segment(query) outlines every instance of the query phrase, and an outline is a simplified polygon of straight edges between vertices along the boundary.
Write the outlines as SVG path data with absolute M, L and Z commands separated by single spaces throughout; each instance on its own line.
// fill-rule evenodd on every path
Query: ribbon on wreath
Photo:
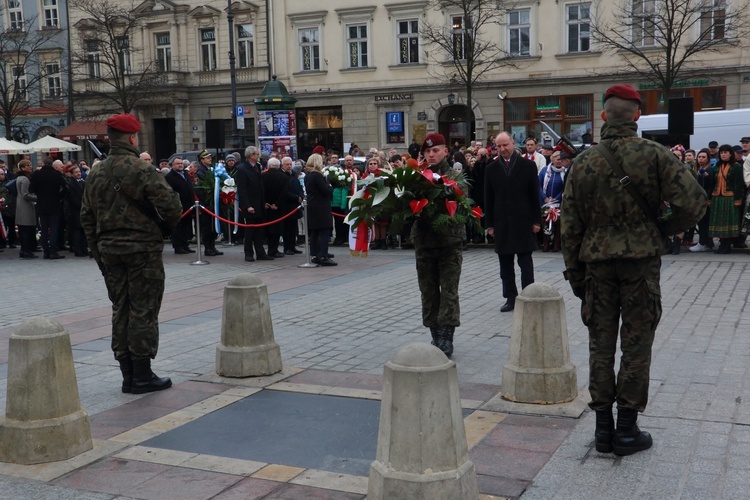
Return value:
M 224 162 L 219 162 L 213 169 L 214 177 L 214 213 L 220 214 L 221 190 L 221 185 L 224 179 L 230 178 L 223 163 Z M 214 219 L 215 229 L 218 234 L 222 233 L 219 219 Z
M 364 220 L 355 228 L 351 226 L 349 236 L 349 244 L 350 254 L 353 256 L 367 257 L 369 250 L 369 244 L 372 232 L 372 230 Z
M 560 209 L 556 207 L 549 207 L 546 213 L 546 221 L 548 225 L 547 228 L 547 234 L 552 234 L 552 229 L 553 223 L 559 219 L 560 213 Z

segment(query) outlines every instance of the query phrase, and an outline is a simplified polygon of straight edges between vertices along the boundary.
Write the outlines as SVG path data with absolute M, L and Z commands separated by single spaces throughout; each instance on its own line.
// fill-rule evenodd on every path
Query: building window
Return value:
M 544 121 L 559 135 L 566 135 L 575 143 L 582 142 L 582 136 L 592 128 L 593 120 L 593 94 L 584 95 L 556 96 L 546 96 L 512 99 L 506 98 L 504 102 L 505 130 L 509 132 L 519 147 L 525 143 L 526 138 L 533 135 L 538 141 L 548 145 L 554 145 L 554 139 L 539 122 Z
M 451 16 L 451 25 L 453 60 L 465 60 L 467 55 L 470 35 L 467 31 L 466 20 L 463 15 L 458 15 L 454 16 Z
M 586 52 L 590 50 L 590 3 L 577 4 L 567 5 L 566 10 L 567 34 L 567 39 L 568 52 Z
M 86 41 L 86 52 L 87 70 L 89 78 L 98 78 L 101 76 L 100 67 L 100 60 L 99 41 Z
M 44 27 L 49 28 L 58 28 L 59 24 L 58 7 L 58 0 L 43 0 L 44 18 Z
M 671 90 L 669 98 L 680 97 L 692 97 L 694 100 L 694 112 L 726 109 L 726 87 L 678 87 Z M 643 115 L 667 113 L 668 109 L 667 102 L 661 89 L 645 89 L 641 88 L 639 91 L 643 103 L 641 107 Z M 696 85 L 706 85 L 710 82 L 707 80 L 698 80 L 696 81 L 688 81 L 685 83 Z
M 397 21 L 398 29 L 399 64 L 412 64 L 419 63 L 419 39 L 418 20 L 414 19 L 402 20 Z
M 726 10 L 726 5 L 724 0 L 710 0 L 705 3 L 705 9 L 701 13 L 699 29 L 700 29 L 700 39 L 705 41 L 714 40 L 721 40 L 725 38 Z
M 132 73 L 129 39 L 128 37 L 118 37 L 116 40 L 116 44 L 117 52 L 120 74 L 126 75 Z
M 251 24 L 237 26 L 238 62 L 240 68 L 248 68 L 254 66 L 254 26 Z
M 301 50 L 301 67 L 302 71 L 315 71 L 320 70 L 320 45 L 319 32 L 318 28 L 305 28 L 299 30 L 300 52 Z
M 14 98 L 22 100 L 25 100 L 27 96 L 26 93 L 26 77 L 25 70 L 24 66 L 13 66 L 12 71 L 13 84 L 13 88 Z
M 201 30 L 201 64 L 202 71 L 212 71 L 217 69 L 216 47 L 215 32 L 213 28 Z
M 353 68 L 368 67 L 368 51 L 367 26 L 363 24 L 358 25 L 347 25 L 347 41 L 349 60 L 349 67 Z
M 7 10 L 9 22 L 9 26 L 11 30 L 20 31 L 24 31 L 24 25 L 23 12 L 22 7 L 21 0 L 7 0 Z
M 156 39 L 156 58 L 158 71 L 163 72 L 167 72 L 171 71 L 171 44 L 170 33 L 158 33 L 155 35 Z
M 47 83 L 47 98 L 57 99 L 62 96 L 62 90 L 60 70 L 59 64 L 55 63 L 45 64 L 45 71 Z
M 530 56 L 530 9 L 513 10 L 508 13 L 508 18 L 509 54 L 512 56 Z
M 638 47 L 651 47 L 655 45 L 655 0 L 633 0 L 632 39 L 632 43 Z

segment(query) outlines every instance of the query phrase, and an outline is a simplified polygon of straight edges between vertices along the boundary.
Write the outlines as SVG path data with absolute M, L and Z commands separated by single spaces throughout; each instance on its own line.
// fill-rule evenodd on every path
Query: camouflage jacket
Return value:
M 616 259 L 635 259 L 662 255 L 664 250 L 662 235 L 650 217 L 644 212 L 626 189 L 605 158 L 597 149 L 592 148 L 579 155 L 574 161 L 567 176 L 561 210 L 561 227 L 562 249 L 567 271 L 566 276 L 574 288 L 582 285 L 585 274 L 585 263 Z M 658 143 L 637 137 L 637 126 L 635 122 L 623 123 L 606 122 L 602 129 L 602 143 L 610 150 L 614 159 L 618 161 L 640 195 L 656 215 L 665 200 L 671 207 L 671 214 L 661 220 L 666 234 L 675 234 L 695 225 L 706 211 L 706 194 L 694 177 L 668 149 Z
M 447 225 L 439 230 L 434 230 L 431 226 L 430 221 L 425 218 L 416 218 L 411 231 L 411 239 L 416 248 L 436 248 L 461 245 L 465 237 L 465 226 L 462 224 L 457 224 Z M 448 163 L 445 158 L 441 162 L 430 167 L 433 172 L 441 175 L 445 175 L 452 179 L 456 177 L 456 172 Z
M 163 237 L 158 224 L 142 213 L 133 203 L 137 202 L 144 206 L 153 206 L 169 226 L 175 226 L 179 220 L 182 210 L 178 194 L 171 188 L 162 175 L 148 163 L 139 159 L 137 149 L 123 143 L 113 143 L 109 157 L 100 164 L 87 176 L 81 211 L 81 223 L 91 248 L 92 255 L 98 260 L 100 252 L 123 254 L 151 251 L 161 251 L 163 247 Z M 131 200 L 114 188 L 118 184 Z

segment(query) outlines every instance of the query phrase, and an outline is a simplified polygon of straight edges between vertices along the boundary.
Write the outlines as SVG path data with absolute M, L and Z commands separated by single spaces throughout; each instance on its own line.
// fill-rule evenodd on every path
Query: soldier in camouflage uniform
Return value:
M 615 85 L 605 92 L 601 144 L 609 150 L 637 191 L 656 215 L 665 200 L 671 207 L 671 214 L 661 220 L 661 230 L 623 185 L 627 180 L 621 180 L 597 147 L 587 150 L 575 159 L 567 176 L 561 211 L 562 250 L 566 266 L 566 276 L 576 296 L 582 299 L 582 319 L 589 330 L 590 346 L 590 407 L 596 411 L 595 445 L 598 451 L 626 455 L 647 449 L 652 445 L 651 436 L 636 426 L 637 416 L 647 405 L 652 342 L 661 314 L 660 285 L 660 256 L 665 252 L 662 233 L 673 235 L 695 225 L 705 211 L 706 195 L 689 170 L 664 146 L 638 137 L 636 121 L 640 116 L 640 96 L 631 86 Z M 615 376 L 614 367 L 619 328 L 621 356 L 619 373 Z M 616 400 L 618 408 L 617 427 L 615 432 L 612 405 Z
M 137 148 L 140 123 L 134 115 L 120 114 L 107 119 L 107 131 L 111 145 L 110 156 L 90 172 L 83 197 L 81 213 L 81 223 L 89 243 L 91 254 L 101 269 L 113 308 L 112 325 L 112 348 L 123 375 L 122 392 L 138 394 L 166 389 L 171 386 L 171 379 L 157 377 L 151 370 L 150 363 L 158 351 L 158 317 L 164 290 L 165 273 L 162 260 L 163 238 L 157 219 L 161 217 L 164 225 L 175 228 L 181 214 L 181 205 L 178 196 L 167 183 L 163 176 L 148 163 L 140 159 Z
M 456 326 L 460 326 L 460 314 L 458 290 L 462 264 L 462 245 L 465 235 L 465 229 L 463 224 L 448 225 L 438 230 L 432 228 L 429 220 L 418 218 L 412 227 L 411 238 L 415 248 L 417 275 L 421 294 L 423 325 L 431 329 L 432 344 L 438 347 L 449 357 L 453 354 L 453 338 Z M 448 151 L 442 134 L 432 133 L 426 137 L 421 150 L 431 170 L 435 173 L 455 178 L 456 173 L 447 162 Z

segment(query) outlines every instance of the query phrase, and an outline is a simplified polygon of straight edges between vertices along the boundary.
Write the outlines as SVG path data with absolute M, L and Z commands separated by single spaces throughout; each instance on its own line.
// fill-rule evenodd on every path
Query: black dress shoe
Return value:
M 324 258 L 318 259 L 318 264 L 321 266 L 338 266 L 336 265 L 338 264 L 329 258 L 328 257 Z
M 184 249 L 175 249 L 174 252 L 175 254 L 182 255 L 188 254 L 191 253 Z
M 264 255 L 260 256 L 260 254 L 257 258 L 257 260 L 262 261 L 270 261 L 274 260 L 274 257 L 269 255 Z
M 269 254 L 269 256 L 275 258 L 273 259 L 279 258 L 283 258 L 285 253 L 277 252 L 273 254 Z
M 317 256 L 315 257 L 313 257 L 309 260 L 311 260 L 311 263 L 319 264 L 319 260 Z
M 508 299 L 506 302 L 500 309 L 501 312 L 506 312 L 513 311 L 514 309 L 515 300 L 513 299 Z
M 286 255 L 294 255 L 297 253 L 293 250 L 285 250 L 284 253 Z
M 219 256 L 224 254 L 224 253 L 213 248 L 209 248 L 211 249 L 206 249 L 205 254 L 207 256 Z
M 327 252 L 326 256 L 329 260 L 330 259 L 334 258 L 334 254 L 328 253 Z
M 255 260 L 255 258 L 251 255 L 249 256 L 245 256 L 244 260 L 247 262 L 254 262 Z
M 195 250 L 188 247 L 186 247 L 181 250 L 187 251 L 185 252 L 190 253 L 196 253 L 196 251 Z
M 66 257 L 57 253 L 52 253 L 48 255 L 50 256 L 44 257 L 52 260 L 56 260 L 63 259 Z
M 20 254 L 20 258 L 23 259 L 35 259 L 39 257 L 30 252 L 21 252 Z
M 296 254 L 302 254 L 303 252 L 299 250 L 297 250 L 296 248 L 292 251 Z
M 88 254 L 83 252 L 75 252 L 75 257 L 88 257 Z

